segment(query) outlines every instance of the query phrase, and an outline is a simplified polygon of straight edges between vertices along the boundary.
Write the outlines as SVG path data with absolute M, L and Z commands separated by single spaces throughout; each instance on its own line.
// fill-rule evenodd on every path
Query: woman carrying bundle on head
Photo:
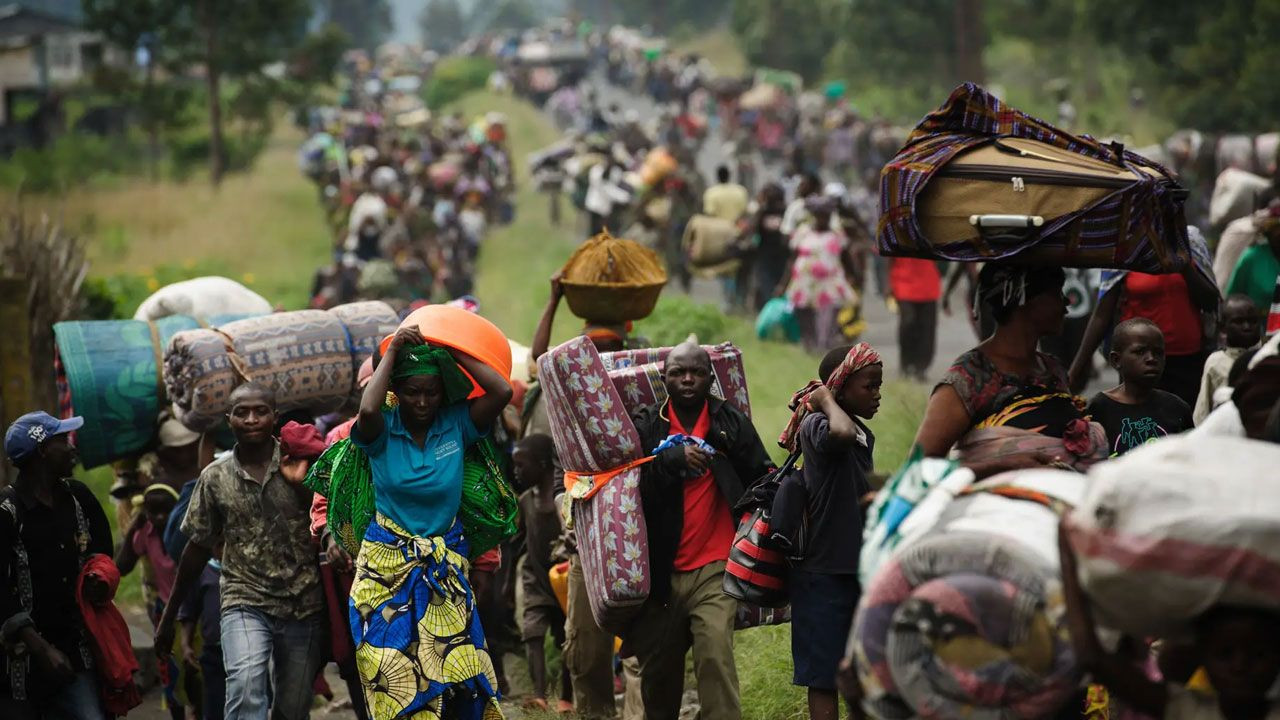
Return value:
M 1070 395 L 1065 371 L 1055 358 L 1037 350 L 1040 339 L 1061 332 L 1067 306 L 1063 297 L 1064 271 L 1056 267 L 1027 267 L 989 263 L 979 273 L 977 297 L 981 312 L 991 314 L 997 325 L 993 335 L 957 358 L 933 392 L 915 441 L 925 456 L 941 457 L 956 449 L 962 461 L 982 477 L 1007 470 L 1052 464 L 1081 469 L 1106 456 L 1107 443 L 1104 430 L 1083 415 L 1083 401 Z
M 363 451 L 372 480 L 374 516 L 362 538 L 350 603 L 351 630 L 356 644 L 356 661 L 365 689 L 371 717 L 455 717 L 477 720 L 503 717 L 497 703 L 497 683 L 467 575 L 469 548 L 458 513 L 463 500 L 464 452 L 483 438 L 513 394 L 509 382 L 497 371 L 462 351 L 428 345 L 417 328 L 401 328 L 394 336 L 363 393 L 359 414 L 351 433 L 351 445 Z M 330 496 L 330 527 L 334 527 L 333 509 L 359 505 L 356 499 Z M 335 488 L 346 463 L 332 465 Z M 395 393 L 395 407 L 385 407 L 388 389 Z M 474 386 L 468 374 L 484 393 L 468 401 Z

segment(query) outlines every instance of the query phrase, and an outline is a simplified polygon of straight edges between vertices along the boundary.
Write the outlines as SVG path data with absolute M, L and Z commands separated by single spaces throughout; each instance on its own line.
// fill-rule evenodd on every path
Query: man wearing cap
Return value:
M 181 528 L 190 537 L 182 556 L 170 599 L 157 628 L 155 647 L 162 656 L 173 646 L 175 621 L 179 607 L 200 578 L 216 546 L 223 544 L 221 592 L 221 641 L 227 676 L 225 717 L 230 720 L 266 718 L 269 702 L 273 719 L 301 720 L 309 715 L 311 687 L 321 663 L 323 601 L 309 519 L 311 497 L 273 433 L 277 417 L 274 391 L 265 386 L 248 382 L 231 391 L 228 421 L 237 443 L 232 451 L 202 470 Z
M 19 473 L 13 485 L 0 490 L 0 642 L 7 660 L 6 671 L 0 678 L 0 718 L 20 720 L 54 717 L 94 720 L 104 717 L 89 636 L 82 619 L 75 588 L 83 560 L 93 554 L 112 555 L 112 540 L 107 516 L 89 488 L 71 477 L 77 458 L 68 434 L 84 425 L 81 417 L 58 420 L 43 411 L 23 415 L 7 429 L 4 451 Z

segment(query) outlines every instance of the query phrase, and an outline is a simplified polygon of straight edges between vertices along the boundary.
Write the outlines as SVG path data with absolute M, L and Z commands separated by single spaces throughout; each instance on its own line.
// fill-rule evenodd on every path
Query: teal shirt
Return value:
M 1264 316 L 1271 305 L 1277 281 L 1277 276 L 1280 272 L 1280 262 L 1267 244 L 1250 246 L 1243 254 L 1235 267 L 1225 290 L 1228 295 L 1238 293 L 1251 297 Z
M 483 437 L 470 418 L 468 403 L 462 402 L 442 409 L 429 429 L 423 447 L 418 446 L 403 425 L 398 410 L 383 409 L 385 428 L 375 440 L 367 444 L 359 441 L 357 432 L 352 432 L 352 441 L 369 455 L 375 489 L 377 510 L 414 536 L 429 537 L 444 534 L 453 524 L 461 502 L 464 450 Z

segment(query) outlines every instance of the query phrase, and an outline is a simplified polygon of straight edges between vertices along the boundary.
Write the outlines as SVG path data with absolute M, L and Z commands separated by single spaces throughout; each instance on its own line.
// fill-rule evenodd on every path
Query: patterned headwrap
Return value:
M 825 386 L 834 394 L 839 394 L 844 385 L 853 374 L 862 369 L 872 365 L 882 364 L 881 358 L 876 350 L 866 342 L 854 345 L 826 381 Z M 779 437 L 779 444 L 790 452 L 795 452 L 798 447 L 798 432 L 802 421 L 814 408 L 810 407 L 809 401 L 813 392 L 824 385 L 820 380 L 812 380 L 793 396 L 788 406 L 793 413 L 786 427 Z
M 450 404 L 465 400 L 475 387 L 472 382 L 458 366 L 452 355 L 446 348 L 425 344 L 413 347 L 402 348 L 397 355 L 392 375 L 392 380 L 423 375 L 433 375 L 441 377 L 444 386 L 446 401 Z

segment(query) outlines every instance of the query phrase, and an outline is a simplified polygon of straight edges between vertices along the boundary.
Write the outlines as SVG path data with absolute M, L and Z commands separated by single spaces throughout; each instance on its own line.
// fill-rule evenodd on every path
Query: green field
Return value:
M 36 199 L 38 206 L 59 213 L 67 224 L 90 237 L 91 275 L 108 278 L 123 273 L 152 277 L 159 268 L 211 268 L 242 281 L 287 308 L 303 307 L 314 267 L 326 261 L 331 242 L 312 184 L 295 169 L 294 152 L 302 137 L 282 128 L 251 172 L 229 177 L 218 192 L 197 181 L 185 184 L 132 181 L 110 188 L 78 191 L 60 200 Z M 508 115 L 517 171 L 516 222 L 492 231 L 481 251 L 476 285 L 483 312 L 514 339 L 528 344 L 547 296 L 549 276 L 561 265 L 580 239 L 571 215 L 559 229 L 549 224 L 546 200 L 521 173 L 525 155 L 554 141 L 558 134 L 540 112 L 515 98 L 482 92 L 465 96 L 455 106 L 469 117 L 495 109 Z M 780 456 L 775 440 L 788 415 L 786 404 L 792 393 L 816 373 L 817 359 L 795 346 L 758 341 L 748 319 L 723 316 L 709 306 L 690 311 L 691 301 L 676 295 L 663 300 L 654 318 L 640 324 L 638 330 L 660 336 L 681 330 L 685 317 L 697 317 L 702 342 L 733 341 L 743 349 L 755 420 L 764 442 Z M 767 720 L 804 716 L 804 693 L 790 685 L 790 646 L 787 626 L 739 632 L 737 652 L 745 718 Z M 922 412 L 925 394 L 918 385 L 888 383 L 880 416 L 870 423 L 877 436 L 877 461 L 882 470 L 892 470 L 904 457 Z M 555 343 L 571 338 L 581 324 L 563 307 L 552 335 Z M 104 498 L 112 477 L 108 468 L 83 475 Z M 122 586 L 125 599 L 134 602 L 138 596 L 136 573 Z

